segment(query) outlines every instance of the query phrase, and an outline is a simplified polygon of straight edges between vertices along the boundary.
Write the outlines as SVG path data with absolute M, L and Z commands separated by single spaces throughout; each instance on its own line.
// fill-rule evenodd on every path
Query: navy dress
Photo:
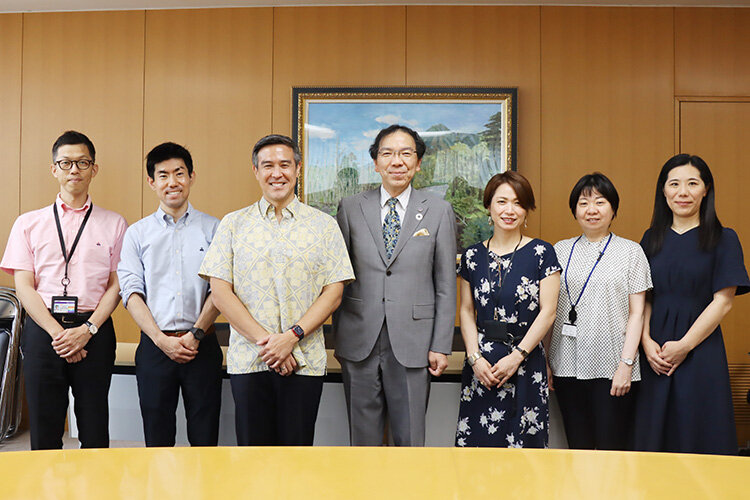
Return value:
M 520 365 L 516 373 L 500 388 L 485 388 L 474 375 L 472 368 L 465 361 L 462 374 L 462 387 L 455 446 L 479 447 L 511 447 L 546 448 L 548 443 L 548 385 L 544 353 L 540 343 Z M 461 259 L 459 274 L 470 283 L 476 312 L 479 347 L 485 359 L 492 365 L 511 352 L 511 347 L 499 342 L 485 341 L 481 321 L 494 319 L 493 292 L 497 290 L 499 274 L 497 260 L 502 264 L 502 272 L 507 272 L 497 308 L 498 319 L 510 323 L 516 323 L 523 336 L 539 313 L 539 284 L 542 279 L 560 270 L 555 251 L 549 243 L 535 239 L 518 249 L 511 263 L 511 254 L 500 256 L 488 252 L 483 243 L 476 244 L 466 250 Z M 489 264 L 491 283 L 487 278 Z
M 659 451 L 720 454 L 737 454 L 738 449 L 726 355 L 720 326 L 690 353 L 671 376 L 658 375 L 645 363 L 642 372 L 642 381 L 637 403 L 635 427 L 635 449 L 642 451 Z M 699 249 L 697 227 L 681 235 L 669 229 L 665 233 L 663 247 L 659 253 L 649 258 L 654 288 L 650 330 L 651 338 L 660 345 L 671 340 L 680 340 L 713 298 L 713 294 L 724 288 L 737 286 L 737 295 L 750 291 L 750 282 L 744 264 L 741 245 L 735 232 L 725 227 L 716 249 L 709 253 Z M 648 230 L 640 243 L 645 247 L 649 234 Z

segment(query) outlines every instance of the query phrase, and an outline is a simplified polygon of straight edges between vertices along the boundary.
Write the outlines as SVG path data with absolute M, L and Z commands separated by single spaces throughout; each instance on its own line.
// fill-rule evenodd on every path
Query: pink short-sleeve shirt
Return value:
M 67 295 L 78 296 L 78 308 L 79 312 L 94 311 L 107 288 L 110 273 L 116 271 L 127 223 L 121 215 L 95 205 L 68 266 L 69 287 Z M 43 208 L 22 214 L 13 225 L 0 266 L 2 270 L 12 274 L 17 270 L 32 271 L 35 277 L 35 287 L 47 306 L 51 306 L 51 296 L 62 295 L 63 289 L 61 281 L 64 276 L 65 265 L 54 218 L 52 204 Z M 66 247 L 69 252 L 84 218 L 91 204 L 90 196 L 83 208 L 75 209 L 67 206 L 58 195 L 56 202 Z

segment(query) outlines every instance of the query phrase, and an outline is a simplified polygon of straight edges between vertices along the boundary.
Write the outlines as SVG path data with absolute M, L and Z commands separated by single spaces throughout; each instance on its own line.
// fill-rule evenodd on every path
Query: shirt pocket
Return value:
M 74 258 L 80 263 L 84 264 L 87 268 L 106 269 L 109 273 L 111 265 L 111 247 L 107 244 L 101 241 L 97 241 L 87 245 L 86 247 L 81 247 L 80 242 L 74 253 Z

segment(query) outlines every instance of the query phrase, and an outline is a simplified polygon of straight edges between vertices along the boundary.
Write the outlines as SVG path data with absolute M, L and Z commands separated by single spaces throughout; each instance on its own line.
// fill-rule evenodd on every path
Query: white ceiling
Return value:
M 592 5 L 606 6 L 610 5 L 625 6 L 693 6 L 750 7 L 750 0 L 595 0 L 591 1 L 579 0 L 389 0 L 382 1 L 374 0 L 0 0 L 0 12 L 33 12 L 56 11 L 101 10 L 134 10 L 157 9 L 201 8 L 270 6 L 369 5 L 436 5 L 440 4 L 453 5 Z

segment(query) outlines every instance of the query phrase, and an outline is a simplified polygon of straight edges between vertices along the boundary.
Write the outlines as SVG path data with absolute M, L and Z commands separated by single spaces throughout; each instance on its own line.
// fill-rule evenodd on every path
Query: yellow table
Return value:
M 139 499 L 222 499 L 253 498 L 266 499 L 407 498 L 413 499 L 558 498 L 605 499 L 618 498 L 747 498 L 750 461 L 743 457 L 717 457 L 696 455 L 546 450 L 421 448 L 417 449 L 378 448 L 218 448 L 74 450 L 0 453 L 0 499 L 126 498 Z

